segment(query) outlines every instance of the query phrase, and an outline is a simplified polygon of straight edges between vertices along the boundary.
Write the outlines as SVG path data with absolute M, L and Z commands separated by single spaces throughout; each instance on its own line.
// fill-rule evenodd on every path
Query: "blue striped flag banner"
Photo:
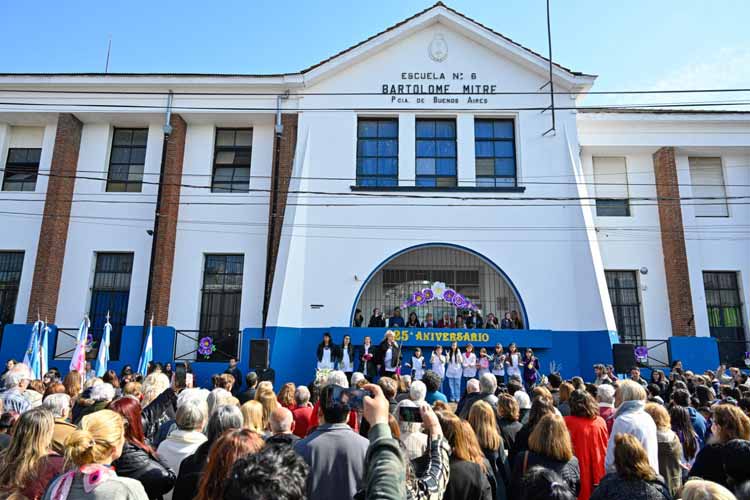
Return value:
M 27 348 L 25 353 L 23 362 L 30 368 L 32 375 L 34 379 L 41 379 L 39 361 L 39 345 L 41 330 L 43 327 L 43 322 L 39 320 L 33 325 Z
M 150 364 L 153 359 L 153 347 L 152 343 L 153 329 L 153 317 L 150 321 L 149 329 L 144 344 L 138 367 L 138 373 L 145 377 L 147 375 L 148 369 Z
M 96 366 L 96 373 L 97 377 L 101 377 L 106 373 L 108 365 L 109 359 L 110 339 L 112 327 L 108 315 L 106 324 L 105 324 L 98 352 Z
M 50 331 L 50 326 L 45 322 L 42 331 L 39 352 L 39 360 L 40 374 L 43 376 L 48 370 L 48 339 Z

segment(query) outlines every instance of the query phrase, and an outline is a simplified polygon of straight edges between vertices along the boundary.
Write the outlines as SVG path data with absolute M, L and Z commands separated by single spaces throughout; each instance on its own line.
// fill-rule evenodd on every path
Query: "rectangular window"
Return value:
M 35 191 L 39 167 L 41 148 L 9 148 L 8 152 L 8 156 L 5 167 L 5 172 L 2 189 L 4 191 Z
M 96 259 L 89 315 L 91 323 L 91 333 L 96 343 L 93 350 L 87 354 L 89 358 L 95 358 L 107 319 L 107 314 L 112 327 L 110 342 L 110 359 L 118 361 L 123 327 L 126 325 L 133 260 L 133 253 L 107 253 L 101 252 L 96 254 Z
M 0 254 L 0 332 L 5 325 L 13 323 L 14 319 L 21 275 L 24 256 L 24 252 L 18 251 L 2 251 Z
M 394 118 L 375 119 L 371 118 L 360 118 L 358 122 L 357 143 L 357 186 L 398 186 L 398 120 Z
M 514 126 L 513 120 L 507 119 L 475 119 L 475 153 L 476 183 L 477 187 L 503 187 L 516 185 L 516 172 Z
M 614 315 L 620 342 L 638 345 L 643 345 L 643 340 L 638 282 L 636 271 L 605 271 L 606 279 Z
M 211 337 L 216 350 L 208 359 L 212 361 L 225 361 L 232 357 L 238 357 L 238 340 L 241 304 L 244 255 L 209 254 L 205 256 L 205 263 L 200 316 L 200 331 L 199 338 Z
M 220 128 L 216 129 L 212 188 L 212 192 L 232 192 L 245 193 L 249 192 L 252 144 L 253 130 L 248 128 L 237 129 Z
M 704 271 L 703 276 L 709 322 L 709 327 L 718 327 L 742 328 L 743 324 L 742 315 L 742 304 L 740 300 L 737 272 L 708 272 Z
M 141 192 L 146 152 L 148 129 L 114 128 L 106 191 L 111 192 Z
M 729 217 L 721 158 L 689 157 L 689 166 L 693 197 L 707 199 L 697 199 L 693 201 L 696 217 Z
M 626 161 L 625 157 L 593 157 L 593 164 L 596 199 L 596 216 L 630 216 L 629 196 L 627 174 Z
M 416 119 L 416 187 L 457 187 L 457 157 L 456 134 L 456 122 L 452 119 Z

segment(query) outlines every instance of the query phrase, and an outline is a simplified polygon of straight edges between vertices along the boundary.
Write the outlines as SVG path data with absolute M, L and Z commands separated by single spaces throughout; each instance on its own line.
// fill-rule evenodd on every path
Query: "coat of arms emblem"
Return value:
M 436 34 L 430 43 L 428 49 L 429 56 L 433 61 L 440 62 L 444 61 L 447 57 L 448 53 L 448 47 L 445 39 L 442 34 Z

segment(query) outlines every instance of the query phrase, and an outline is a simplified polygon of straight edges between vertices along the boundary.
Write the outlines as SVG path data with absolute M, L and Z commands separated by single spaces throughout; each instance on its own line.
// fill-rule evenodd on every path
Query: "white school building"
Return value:
M 595 108 L 581 106 L 597 76 L 568 69 L 440 3 L 300 72 L 272 75 L 234 74 L 0 74 L 0 322 L 2 358 L 24 356 L 30 323 L 39 317 L 58 327 L 52 360 L 66 366 L 73 340 L 64 333 L 89 315 L 95 342 L 109 313 L 114 329 L 113 366 L 138 363 L 144 323 L 154 317 L 156 361 L 190 360 L 211 368 L 236 355 L 247 370 L 252 339 L 270 339 L 270 360 L 279 378 L 301 381 L 312 372 L 322 331 L 331 331 L 337 343 L 348 332 L 356 345 L 366 333 L 379 341 L 385 329 L 365 329 L 373 310 L 416 312 L 421 322 L 429 312 L 436 320 L 473 304 L 483 317 L 515 311 L 524 327 L 520 330 L 401 328 L 398 334 L 406 346 L 429 346 L 455 339 L 486 345 L 512 341 L 537 349 L 543 360 L 561 363 L 564 372 L 589 371 L 591 362 L 611 360 L 611 344 L 617 341 L 652 348 L 651 365 L 662 366 L 679 355 L 716 361 L 716 347 L 723 361 L 741 364 L 747 345 L 750 274 L 750 112 Z M 464 299 L 415 300 L 415 294 L 437 283 Z M 208 337 L 217 350 L 206 356 L 196 351 L 197 339 Z M 551 74 L 555 92 L 553 131 L 548 82 Z M 668 339 L 703 338 L 687 348 Z M 353 327 L 357 308 L 364 314 L 364 328 Z

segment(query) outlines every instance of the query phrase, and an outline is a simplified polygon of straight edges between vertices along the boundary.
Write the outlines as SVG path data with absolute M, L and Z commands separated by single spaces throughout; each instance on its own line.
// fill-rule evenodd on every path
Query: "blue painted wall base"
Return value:
M 580 375 L 591 380 L 593 363 L 612 363 L 612 345 L 617 342 L 617 333 L 605 331 L 499 330 L 413 329 L 397 328 L 397 339 L 404 347 L 404 361 L 408 360 L 416 346 L 420 346 L 427 358 L 435 345 L 448 346 L 454 338 L 462 346 L 470 342 L 477 348 L 486 347 L 491 352 L 498 341 L 506 347 L 515 341 L 521 350 L 531 346 L 540 360 L 541 371 L 547 374 L 553 362 L 564 378 Z M 270 362 L 276 373 L 277 386 L 286 381 L 308 384 L 314 377 L 316 362 L 315 352 L 324 332 L 330 332 L 335 343 L 340 344 L 345 334 L 351 335 L 354 346 L 361 346 L 365 335 L 372 336 L 373 345 L 379 343 L 384 335 L 386 328 L 353 328 L 349 327 L 307 328 L 268 327 L 265 336 L 270 342 Z M 685 368 L 698 372 L 718 366 L 718 349 L 715 339 L 704 337 L 671 337 L 668 342 L 670 359 L 681 359 Z M 0 347 L 0 361 L 10 358 L 22 360 L 33 325 L 14 324 L 5 326 Z M 137 367 L 142 347 L 143 330 L 141 326 L 126 326 L 123 331 L 119 359 L 109 364 L 118 374 L 125 364 Z M 153 341 L 154 360 L 162 362 L 173 361 L 176 330 L 171 327 L 155 327 Z M 211 375 L 223 372 L 228 364 L 221 362 L 198 361 L 192 363 L 197 385 L 209 387 Z M 239 366 L 243 373 L 249 372 L 250 342 L 263 337 L 261 328 L 247 328 L 242 331 Z M 68 372 L 69 359 L 50 359 L 49 366 L 55 366 L 64 374 Z M 52 357 L 57 338 L 57 328 L 52 325 L 49 344 Z

